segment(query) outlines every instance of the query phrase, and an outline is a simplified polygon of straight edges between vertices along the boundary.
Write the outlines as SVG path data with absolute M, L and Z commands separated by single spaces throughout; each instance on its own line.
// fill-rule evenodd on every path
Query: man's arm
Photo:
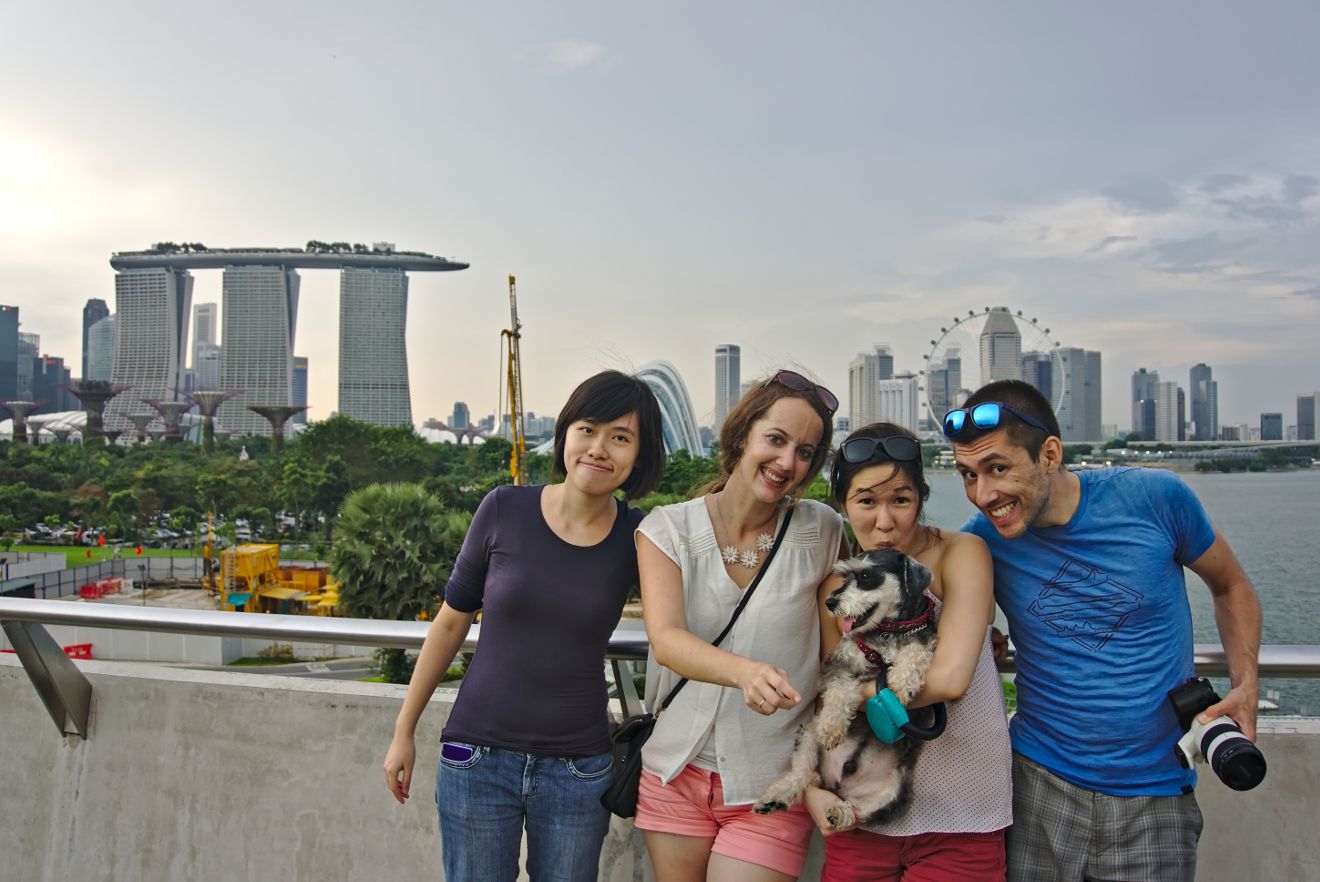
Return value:
M 1212 594 L 1216 622 L 1221 642 L 1226 652 L 1232 688 L 1222 701 L 1208 708 L 1199 718 L 1206 720 L 1225 715 L 1231 716 L 1241 727 L 1248 738 L 1255 740 L 1258 703 L 1258 660 L 1261 632 L 1262 614 L 1258 597 L 1248 577 L 1223 536 L 1216 530 L 1214 542 L 1190 567 L 1207 585 Z

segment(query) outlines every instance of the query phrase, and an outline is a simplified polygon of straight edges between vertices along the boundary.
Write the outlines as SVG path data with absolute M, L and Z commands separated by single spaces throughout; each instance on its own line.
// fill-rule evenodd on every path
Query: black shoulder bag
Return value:
M 672 702 L 689 679 L 683 678 L 672 689 L 655 714 L 647 713 L 631 716 L 623 722 L 613 735 L 616 758 L 612 782 L 609 788 L 601 797 L 601 804 L 618 817 L 630 818 L 635 816 L 642 765 L 642 748 L 651 735 L 658 717 Z M 729 633 L 770 565 L 787 531 L 794 511 L 793 506 L 785 510 L 784 518 L 772 547 L 757 574 L 745 590 L 729 621 L 712 643 L 717 647 Z

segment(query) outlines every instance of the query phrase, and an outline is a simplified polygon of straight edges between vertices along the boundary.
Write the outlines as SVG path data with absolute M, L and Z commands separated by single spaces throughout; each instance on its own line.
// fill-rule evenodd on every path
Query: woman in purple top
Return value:
M 524 825 L 528 842 L 528 872 L 533 880 L 594 881 L 609 816 L 598 800 L 610 782 L 612 764 L 603 660 L 629 591 L 638 581 L 633 533 L 642 515 L 614 497 L 617 490 L 626 500 L 646 495 L 658 482 L 664 462 L 660 411 L 654 395 L 643 382 L 613 370 L 589 378 L 574 391 L 555 423 L 555 474 L 563 482 L 539 487 L 500 486 L 486 496 L 478 508 L 417 662 L 384 764 L 387 787 L 401 804 L 408 798 L 415 756 L 414 732 L 419 717 L 464 640 L 478 610 L 483 612 L 479 649 L 470 664 L 444 732 L 436 788 L 445 878 L 451 882 L 515 880 Z

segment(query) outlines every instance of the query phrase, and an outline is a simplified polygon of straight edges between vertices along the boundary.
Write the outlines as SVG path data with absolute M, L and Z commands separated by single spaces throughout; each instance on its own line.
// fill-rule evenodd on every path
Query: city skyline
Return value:
M 930 339 L 949 316 L 1004 303 L 1042 317 L 1062 346 L 1103 353 L 1103 423 L 1128 424 L 1130 373 L 1142 366 L 1185 385 L 1192 364 L 1214 366 L 1220 424 L 1256 423 L 1261 412 L 1294 413 L 1296 395 L 1320 387 L 1320 356 L 1310 339 L 1320 322 L 1320 96 L 1320 64 L 1307 38 L 1320 24 L 1312 4 L 1270 4 L 1271 12 L 1213 4 L 1192 16 L 1177 8 L 846 8 L 825 16 L 784 4 L 757 11 L 688 7 L 648 13 L 592 3 L 569 10 L 529 10 L 512 23 L 492 10 L 401 5 L 392 15 L 367 20 L 332 2 L 313 17 L 246 3 L 170 16 L 128 14 L 77 1 L 73 7 L 7 10 L 5 34 L 61 33 L 62 54 L 47 53 L 39 40 L 5 40 L 0 75 L 24 84 L 0 111 L 0 302 L 22 306 L 24 329 L 81 375 L 79 313 L 88 299 L 114 296 L 109 253 L 171 239 L 230 245 L 322 238 L 395 241 L 472 262 L 453 279 L 411 278 L 407 338 L 413 423 L 446 416 L 457 399 L 481 415 L 497 410 L 499 330 L 508 324 L 505 277 L 519 274 L 527 409 L 552 415 L 586 374 L 666 359 L 684 375 L 699 423 L 713 422 L 713 347 L 736 340 L 746 381 L 782 366 L 805 371 L 843 396 L 850 356 L 882 340 L 893 346 L 895 371 L 921 370 Z M 320 420 L 336 409 L 338 312 L 305 307 L 334 300 L 336 279 L 305 273 L 295 354 L 311 357 L 309 416 Z M 194 303 L 221 300 L 219 273 L 196 273 Z M 161 51 L 127 58 L 115 49 L 131 38 Z M 246 46 L 242 75 L 234 76 L 226 45 Z

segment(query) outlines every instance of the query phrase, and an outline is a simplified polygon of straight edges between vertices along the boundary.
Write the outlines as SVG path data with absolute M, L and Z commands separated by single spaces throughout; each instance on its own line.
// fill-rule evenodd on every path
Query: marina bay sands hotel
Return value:
M 129 413 L 142 410 L 141 399 L 177 400 L 184 385 L 194 270 L 223 270 L 220 388 L 242 390 L 244 394 L 222 405 L 218 417 L 222 427 L 236 434 L 269 434 L 267 421 L 246 408 L 250 405 L 288 405 L 292 402 L 294 348 L 301 269 L 336 269 L 340 270 L 338 410 L 341 414 L 379 425 L 412 424 L 405 336 L 409 273 L 465 270 L 469 265 L 433 255 L 395 250 L 386 242 L 372 246 L 309 242 L 307 249 L 209 249 L 199 245 L 159 245 L 150 251 L 113 253 L 110 262 L 115 271 L 117 340 L 111 382 L 133 388 L 112 401 L 105 417 L 108 430 L 127 429 Z

